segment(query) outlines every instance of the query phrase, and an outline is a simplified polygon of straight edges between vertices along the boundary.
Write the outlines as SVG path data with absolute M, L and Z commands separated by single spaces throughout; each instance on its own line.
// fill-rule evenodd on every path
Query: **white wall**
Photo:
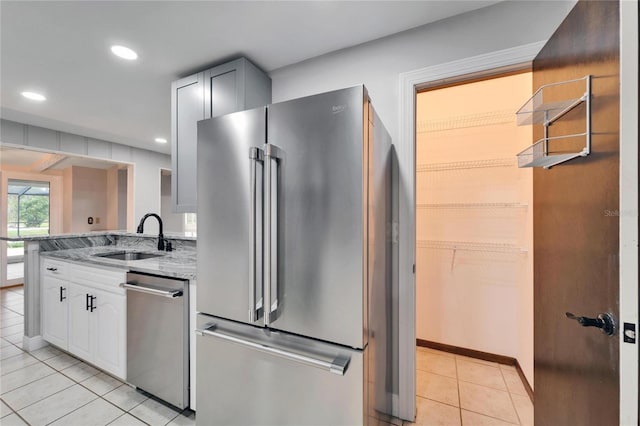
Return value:
M 399 74 L 405 72 L 455 60 L 548 39 L 573 6 L 575 1 L 516 1 L 507 1 L 378 40 L 325 55 L 269 72 L 272 82 L 272 100 L 276 102 L 364 83 L 367 87 L 375 108 L 394 140 L 398 137 Z
M 177 232 L 181 233 L 184 232 L 184 214 L 172 213 L 171 190 L 171 174 L 165 174 L 163 173 L 161 177 L 161 210 L 160 214 L 163 220 L 164 232 Z
M 155 152 L 82 136 L 24 124 L 2 119 L 0 123 L 0 143 L 14 145 L 49 152 L 57 152 L 134 164 L 133 194 L 129 195 L 133 202 L 127 208 L 132 209 L 131 218 L 128 224 L 129 231 L 134 231 L 140 218 L 146 213 L 151 212 L 160 213 L 160 168 L 170 169 L 171 165 L 170 156 Z M 145 225 L 145 232 L 152 233 L 158 233 L 157 223 L 150 219 Z
M 107 171 L 103 169 L 98 169 L 74 166 L 72 166 L 71 201 L 71 205 L 65 205 L 65 215 L 71 214 L 71 229 L 65 232 L 70 232 L 74 233 L 107 230 L 109 221 L 108 219 L 107 198 Z M 88 224 L 87 217 L 93 217 L 93 224 Z
M 133 218 L 134 216 L 133 224 L 129 224 L 129 230 L 134 232 L 140 219 L 144 214 L 153 212 L 154 213 L 161 214 L 161 203 L 160 196 L 161 190 L 160 169 L 170 169 L 171 165 L 171 161 L 170 156 L 154 152 L 132 148 L 132 161 L 134 164 L 134 190 L 133 199 L 134 209 Z M 150 218 L 145 223 L 144 229 L 145 233 L 154 234 L 158 234 L 158 227 L 156 219 Z

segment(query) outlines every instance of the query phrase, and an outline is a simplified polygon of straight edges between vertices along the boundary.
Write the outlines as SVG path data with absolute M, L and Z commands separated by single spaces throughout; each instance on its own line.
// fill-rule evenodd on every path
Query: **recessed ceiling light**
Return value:
M 43 95 L 39 93 L 29 91 L 25 91 L 21 93 L 25 98 L 36 101 L 45 101 L 46 99 L 47 98 Z
M 164 138 L 163 138 L 157 137 L 159 138 L 155 138 L 155 142 L 160 143 L 167 143 L 167 140 Z
M 116 45 L 112 46 L 111 45 L 111 49 L 112 53 L 121 58 L 128 60 L 133 60 L 137 59 L 138 56 L 136 52 L 131 49 L 124 46 Z

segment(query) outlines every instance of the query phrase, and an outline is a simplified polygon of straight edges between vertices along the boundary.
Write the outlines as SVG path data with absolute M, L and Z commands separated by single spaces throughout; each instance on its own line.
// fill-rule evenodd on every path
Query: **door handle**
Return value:
M 66 296 L 63 295 L 63 292 L 67 289 L 61 286 L 59 287 L 60 293 L 60 302 L 61 302 L 66 299 Z
M 577 316 L 570 312 L 566 312 L 565 314 L 567 318 L 574 320 L 584 327 L 593 327 L 600 328 L 603 333 L 607 335 L 614 335 L 617 331 L 617 325 L 615 320 L 613 316 L 609 313 L 600 313 L 596 318 L 592 318 L 581 316 Z
M 195 333 L 200 336 L 212 336 L 230 342 L 282 358 L 319 368 L 334 374 L 344 376 L 350 361 L 349 357 L 342 355 L 338 355 L 330 360 L 326 360 L 315 357 L 270 346 L 262 343 L 249 340 L 218 331 L 216 325 L 208 324 L 202 329 L 196 329 Z
M 256 304 L 257 279 L 258 273 L 257 268 L 258 248 L 262 246 L 258 242 L 258 216 L 257 199 L 258 195 L 257 186 L 257 162 L 263 162 L 263 150 L 256 147 L 251 147 L 249 152 L 250 164 L 250 213 L 249 228 L 250 242 L 249 273 L 250 277 L 249 284 L 249 322 L 254 323 L 259 319 L 261 302 Z
M 182 290 L 171 290 L 173 291 L 160 290 L 152 288 L 140 286 L 132 283 L 120 283 L 119 287 L 126 289 L 135 291 L 145 293 L 156 295 L 169 298 L 175 298 L 184 296 Z
M 264 262 L 263 266 L 264 270 L 264 288 L 263 293 L 264 325 L 268 326 L 277 319 L 278 313 L 278 237 L 278 169 L 277 167 L 283 156 L 283 151 L 278 147 L 272 144 L 264 144 L 264 151 L 265 162 L 264 167 L 264 174 L 266 178 L 264 186 Z M 276 164 L 276 172 L 275 193 L 273 190 L 273 179 L 272 163 Z M 274 291 L 276 300 L 272 300 L 272 281 L 275 285 Z

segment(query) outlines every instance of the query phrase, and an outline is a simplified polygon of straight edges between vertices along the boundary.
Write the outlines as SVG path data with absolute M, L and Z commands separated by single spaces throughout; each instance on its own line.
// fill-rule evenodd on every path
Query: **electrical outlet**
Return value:
M 97 217 L 95 219 L 95 224 L 100 224 L 100 219 L 101 218 Z
M 87 222 L 90 226 L 91 225 L 95 222 L 94 221 L 93 217 L 88 217 Z

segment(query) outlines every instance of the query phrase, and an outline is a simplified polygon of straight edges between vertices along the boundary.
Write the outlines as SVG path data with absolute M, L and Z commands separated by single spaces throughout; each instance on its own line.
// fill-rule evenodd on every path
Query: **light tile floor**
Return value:
M 28 353 L 21 349 L 23 333 L 23 287 L 15 287 L 0 290 L 0 422 L 1 426 L 30 425 L 82 426 L 91 425 L 118 425 L 122 426 L 155 425 L 187 426 L 195 425 L 195 414 L 188 410 L 182 412 L 176 411 L 147 397 L 128 385 L 51 346 Z
M 503 365 L 425 348 L 418 347 L 416 354 L 417 417 L 415 423 L 404 422 L 404 425 L 442 425 L 447 426 L 462 425 L 466 426 L 473 425 L 533 425 L 533 405 L 517 372 L 515 367 Z
M 126 426 L 147 425 L 195 425 L 195 414 L 187 409 L 181 413 L 148 398 L 131 387 L 81 361 L 50 346 L 28 353 L 21 349 L 23 330 L 23 291 L 22 286 L 0 290 L 0 425 L 7 426 L 31 424 L 35 426 L 48 424 L 69 426 L 102 425 Z M 404 426 L 411 425 L 533 425 L 533 406 L 515 368 L 425 348 L 417 348 L 416 366 L 417 404 L 417 417 L 415 423 L 404 422 Z M 399 419 L 388 419 L 393 425 L 401 425 Z

